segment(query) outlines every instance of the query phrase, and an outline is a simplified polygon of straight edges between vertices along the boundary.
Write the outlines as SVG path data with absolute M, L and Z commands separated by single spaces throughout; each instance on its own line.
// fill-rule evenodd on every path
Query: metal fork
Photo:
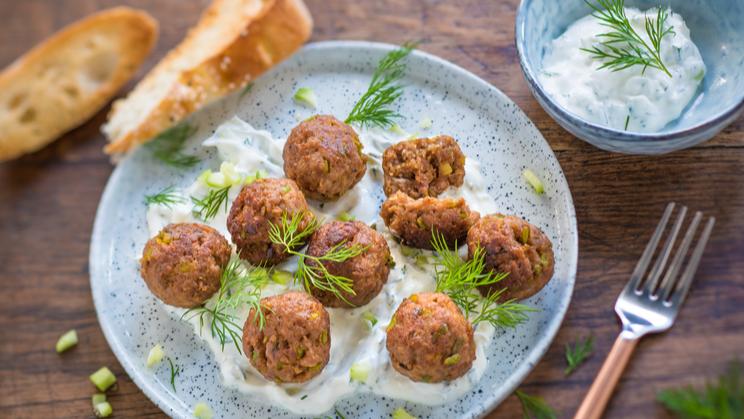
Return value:
M 615 310 L 622 322 L 622 329 L 574 419 L 591 419 L 600 418 L 640 338 L 649 333 L 656 333 L 666 331 L 671 327 L 688 292 L 716 219 L 711 216 L 707 221 L 692 253 L 686 257 L 703 216 L 702 212 L 696 212 L 669 266 L 667 264 L 688 209 L 682 205 L 661 250 L 658 253 L 652 267 L 648 270 L 657 248 L 674 210 L 675 204 L 669 203 L 653 235 L 647 245 L 626 286 L 616 301 Z M 688 260 L 685 269 L 680 273 L 684 260 Z

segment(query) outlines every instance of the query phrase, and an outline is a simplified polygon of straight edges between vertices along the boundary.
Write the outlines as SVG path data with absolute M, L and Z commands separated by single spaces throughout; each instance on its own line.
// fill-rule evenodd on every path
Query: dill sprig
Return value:
M 194 205 L 193 213 L 197 217 L 205 221 L 207 221 L 215 217 L 219 211 L 220 207 L 223 206 L 226 212 L 228 208 L 228 196 L 231 186 L 224 186 L 226 187 L 215 189 L 210 189 L 208 193 L 205 197 L 200 199 L 192 196 L 191 199 Z
M 181 123 L 164 131 L 159 134 L 151 141 L 144 146 L 151 150 L 155 158 L 171 166 L 182 169 L 192 167 L 200 161 L 198 157 L 186 154 L 182 151 L 184 144 L 189 137 L 196 132 L 196 127 L 185 123 Z
M 188 320 L 199 317 L 200 330 L 208 323 L 212 336 L 218 339 L 224 352 L 225 342 L 232 341 L 239 353 L 243 353 L 239 345 L 242 339 L 242 325 L 237 324 L 238 318 L 228 312 L 246 306 L 256 312 L 255 320 L 261 329 L 265 326 L 265 315 L 260 304 L 261 296 L 260 286 L 265 283 L 268 274 L 264 268 L 258 268 L 244 269 L 238 259 L 232 259 L 222 273 L 220 280 L 220 287 L 215 298 L 201 306 L 187 310 L 182 317 Z
M 690 387 L 663 390 L 657 396 L 657 400 L 663 404 L 666 408 L 684 418 L 727 419 L 744 418 L 744 373 L 740 361 L 732 361 L 729 365 L 727 372 L 720 376 L 716 382 L 708 382 L 702 390 Z
M 472 318 L 471 323 L 475 326 L 482 322 L 487 322 L 496 327 L 513 328 L 527 320 L 527 313 L 536 311 L 535 309 L 519 303 L 512 299 L 502 303 L 497 302 L 506 289 L 489 293 L 484 299 L 480 295 L 477 288 L 496 284 L 508 276 L 508 273 L 495 273 L 485 268 L 485 251 L 480 247 L 476 248 L 472 257 L 467 261 L 462 259 L 457 250 L 457 245 L 452 249 L 448 248 L 447 243 L 443 235 L 436 231 L 432 232 L 432 246 L 437 255 L 435 261 L 436 291 L 447 294 L 463 311 L 467 318 Z
M 356 122 L 362 126 L 375 126 L 386 127 L 391 126 L 400 115 L 388 107 L 403 94 L 403 86 L 398 83 L 404 75 L 406 66 L 403 61 L 416 46 L 412 43 L 406 43 L 402 47 L 388 53 L 380 60 L 367 90 L 357 102 L 344 122 L 348 123 Z
M 536 396 L 531 396 L 519 390 L 516 390 L 515 394 L 519 400 L 523 411 L 523 419 L 556 419 L 557 416 L 554 410 L 545 402 L 543 398 Z
M 155 194 L 149 195 L 145 195 L 144 200 L 145 205 L 157 204 L 170 208 L 174 204 L 185 201 L 179 194 L 175 192 L 175 188 L 173 186 L 169 186 Z
M 324 264 L 332 262 L 338 263 L 346 261 L 361 254 L 367 250 L 368 246 L 363 246 L 356 244 L 348 246 L 344 240 L 333 246 L 321 256 L 314 256 L 301 253 L 297 250 L 306 240 L 312 234 L 319 228 L 320 223 L 314 216 L 305 229 L 300 232 L 299 227 L 307 214 L 303 212 L 295 212 L 290 219 L 284 213 L 281 221 L 278 225 L 271 223 L 269 230 L 269 237 L 272 243 L 282 246 L 288 254 L 298 256 L 297 272 L 295 274 L 295 280 L 301 282 L 306 290 L 313 288 L 331 293 L 343 301 L 349 303 L 342 293 L 355 294 L 353 287 L 353 281 L 349 278 L 331 273 Z
M 581 50 L 589 53 L 596 59 L 602 61 L 599 69 L 607 68 L 613 71 L 618 71 L 632 66 L 639 65 L 643 67 L 642 75 L 648 67 L 656 68 L 664 72 L 671 78 L 672 75 L 664 64 L 661 57 L 661 43 L 664 36 L 675 32 L 671 26 L 665 28 L 665 24 L 668 17 L 667 10 L 659 7 L 655 19 L 645 16 L 645 30 L 651 45 L 635 31 L 625 13 L 625 8 L 624 0 L 596 0 L 596 4 L 586 0 L 587 5 L 594 11 L 592 15 L 600 21 L 602 25 L 608 27 L 611 31 L 597 35 L 601 38 L 599 45 L 595 45 L 591 48 L 581 48 Z
M 565 345 L 565 357 L 567 364 L 564 374 L 567 376 L 571 374 L 579 366 L 593 353 L 593 336 L 590 335 L 582 340 L 581 339 L 574 343 L 573 347 L 568 344 Z
M 175 379 L 179 374 L 180 374 L 181 370 L 180 366 L 175 366 L 170 357 L 167 358 L 170 366 L 170 382 L 172 389 L 173 387 L 174 392 L 177 392 L 176 388 Z

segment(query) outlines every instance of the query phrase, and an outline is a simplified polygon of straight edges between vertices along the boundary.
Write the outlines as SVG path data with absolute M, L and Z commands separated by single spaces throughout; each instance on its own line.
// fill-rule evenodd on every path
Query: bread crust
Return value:
M 297 50 L 310 36 L 312 29 L 312 18 L 302 0 L 263 0 L 252 16 L 246 16 L 241 27 L 236 27 L 230 39 L 199 64 L 180 71 L 176 79 L 148 115 L 134 126 L 113 127 L 111 122 L 120 112 L 135 112 L 127 98 L 116 102 L 109 116 L 109 123 L 102 129 L 111 142 L 105 148 L 106 153 L 115 154 L 124 153 L 149 140 L 203 106 L 227 94 L 242 88 L 259 75 Z M 214 0 L 200 20 L 178 47 L 171 51 L 134 90 L 144 89 L 162 74 L 176 60 L 189 53 L 189 48 L 201 31 L 209 30 L 210 25 L 219 24 L 218 13 L 220 7 L 228 7 L 229 0 Z
M 20 57 L 0 73 L 0 126 L 4 127 L 0 139 L 0 161 L 8 160 L 40 149 L 64 133 L 80 125 L 99 111 L 134 74 L 150 52 L 157 38 L 158 30 L 157 22 L 148 13 L 127 7 L 117 7 L 93 14 L 67 26 Z

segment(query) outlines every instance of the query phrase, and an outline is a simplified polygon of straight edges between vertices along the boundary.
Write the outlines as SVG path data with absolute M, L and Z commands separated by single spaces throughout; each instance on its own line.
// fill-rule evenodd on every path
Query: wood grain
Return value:
M 674 200 L 717 216 L 718 222 L 690 296 L 672 331 L 641 341 L 605 414 L 607 418 L 670 417 L 653 399 L 659 389 L 697 383 L 723 371 L 731 357 L 744 357 L 744 134 L 744 119 L 740 118 L 715 139 L 695 148 L 659 157 L 624 156 L 602 152 L 572 137 L 549 118 L 530 95 L 519 69 L 513 37 L 517 0 L 383 0 L 355 2 L 344 0 L 306 0 L 317 22 L 313 40 L 358 39 L 397 43 L 420 38 L 421 48 L 469 69 L 504 91 L 527 113 L 553 147 L 572 188 L 579 224 L 580 246 L 579 270 L 574 298 L 563 325 L 548 353 L 521 386 L 525 392 L 545 398 L 564 418 L 573 415 L 619 331 L 612 306 L 638 258 L 666 202 Z M 0 283 L 3 287 L 0 308 L 0 410 L 6 418 L 70 417 L 92 417 L 89 398 L 93 390 L 86 377 L 103 364 L 110 366 L 119 378 L 119 389 L 110 397 L 117 417 L 162 417 L 162 413 L 128 379 L 105 342 L 96 319 L 89 290 L 88 265 L 89 240 L 96 206 L 112 167 L 101 151 L 104 141 L 98 131 L 106 110 L 40 152 L 0 166 Z M 161 38 L 149 67 L 182 37 L 207 1 L 26 0 L 0 2 L 0 65 L 5 65 L 55 30 L 95 10 L 123 3 L 149 10 L 161 23 Z M 570 377 L 564 377 L 563 345 L 589 334 L 595 335 L 596 354 Z M 69 328 L 77 328 L 81 341 L 78 347 L 60 357 L 52 350 L 57 337 Z M 491 414 L 490 418 L 514 418 L 522 414 L 518 401 L 511 396 Z

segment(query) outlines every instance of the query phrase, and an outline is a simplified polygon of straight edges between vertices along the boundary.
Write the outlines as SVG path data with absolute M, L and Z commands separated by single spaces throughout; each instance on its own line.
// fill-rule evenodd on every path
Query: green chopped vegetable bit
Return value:
M 418 254 L 420 255 L 417 255 L 414 261 L 415 265 L 419 268 L 423 270 L 425 270 L 428 265 L 429 267 L 429 260 L 427 256 L 423 254 Z
M 362 318 L 368 322 L 369 322 L 371 328 L 375 326 L 377 324 L 378 320 L 375 315 L 371 312 L 367 311 L 362 314 Z
M 62 353 L 76 345 L 78 343 L 78 339 L 77 335 L 76 330 L 73 329 L 61 335 L 56 344 L 56 353 Z
M 392 415 L 392 419 L 416 419 L 416 417 L 408 413 L 404 408 L 400 407 L 395 410 Z
M 401 245 L 400 248 L 401 254 L 406 257 L 410 257 L 418 255 L 420 252 L 417 250 L 413 248 L 403 245 Z
M 194 407 L 193 414 L 195 418 L 200 419 L 213 419 L 213 413 L 210 407 L 206 403 L 202 402 L 198 402 Z
M 344 222 L 355 221 L 356 217 L 348 212 L 344 211 L 337 216 L 337 219 Z
M 285 285 L 285 286 L 293 280 L 293 276 L 291 272 L 282 270 L 274 270 L 272 273 L 272 281 L 281 285 Z
M 423 117 L 419 123 L 419 127 L 422 129 L 426 130 L 432 127 L 433 123 L 433 120 L 429 117 Z
M 516 390 L 515 394 L 519 400 L 522 406 L 524 419 L 556 419 L 557 416 L 554 410 L 540 397 L 528 395 L 520 390 Z
M 566 376 L 570 375 L 573 371 L 585 361 L 593 352 L 593 337 L 591 335 L 582 340 L 578 340 L 572 348 L 568 343 L 565 347 L 565 355 L 567 366 L 564 372 Z
M 544 193 L 544 187 L 542 182 L 532 170 L 528 169 L 524 169 L 522 173 L 523 176 L 537 194 L 540 195 Z
M 294 100 L 298 103 L 305 105 L 314 109 L 317 108 L 317 98 L 314 92 L 311 88 L 301 87 L 296 92 L 294 95 Z
M 104 418 L 110 416 L 113 412 L 112 406 L 108 402 L 104 401 L 104 402 L 96 404 L 93 407 L 96 417 L 100 418 Z
M 458 353 L 456 353 L 444 359 L 443 364 L 446 366 L 450 366 L 455 365 L 459 363 L 461 359 L 461 355 Z
M 407 132 L 400 127 L 401 126 L 396 123 L 394 123 L 389 129 L 392 133 L 403 136 L 407 135 Z
M 368 364 L 359 362 L 352 364 L 350 371 L 350 380 L 365 383 L 369 375 L 371 368 Z
M 114 374 L 106 367 L 102 367 L 98 370 L 90 375 L 89 379 L 100 391 L 104 392 L 111 386 L 116 383 L 116 378 Z
M 160 344 L 156 344 L 155 346 L 151 348 L 148 354 L 146 364 L 148 368 L 151 368 L 162 360 L 164 356 L 164 350 Z
M 91 397 L 92 405 L 94 406 L 101 403 L 106 402 L 107 399 L 105 394 L 101 393 L 96 393 Z
M 657 396 L 657 400 L 663 404 L 666 408 L 684 418 L 708 418 L 725 419 L 744 418 L 744 371 L 739 360 L 734 360 L 729 363 L 727 371 L 714 382 L 708 381 L 703 388 L 685 387 L 674 389 L 667 389 L 660 392 Z
M 704 78 L 705 74 L 705 70 L 703 69 L 702 69 L 694 76 L 694 80 L 696 81 L 700 81 Z

